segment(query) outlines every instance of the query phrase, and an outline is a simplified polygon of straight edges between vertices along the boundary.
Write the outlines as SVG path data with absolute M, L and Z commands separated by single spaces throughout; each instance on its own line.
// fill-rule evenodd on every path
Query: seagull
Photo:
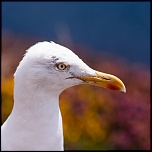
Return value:
M 44 42 L 39 42 L 29 48 L 26 52 L 24 56 L 16 70 L 14 74 L 14 103 L 13 108 L 11 113 L 7 119 L 1 127 L 1 151 L 31 151 L 38 150 L 45 151 L 56 150 L 63 151 L 64 149 L 62 118 L 59 106 L 59 96 L 61 92 L 68 88 L 72 86 L 83 84 L 89 84 L 99 86 L 110 90 L 126 92 L 125 84 L 118 78 L 116 76 L 97 71 L 91 68 L 86 64 L 74 53 L 69 49 L 63 46 L 51 41 L 52 42 L 42 41 Z

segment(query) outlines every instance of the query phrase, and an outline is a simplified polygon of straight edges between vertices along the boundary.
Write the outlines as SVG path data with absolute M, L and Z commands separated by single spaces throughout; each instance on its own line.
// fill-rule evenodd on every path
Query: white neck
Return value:
M 11 136 L 16 138 L 9 141 L 11 146 L 16 148 L 13 150 L 63 150 L 63 138 L 62 123 L 62 119 L 59 107 L 58 99 L 59 95 L 50 92 L 45 92 L 39 89 L 38 88 L 39 92 L 35 92 L 34 90 L 30 90 L 26 89 L 25 88 L 21 89 L 21 86 L 15 86 L 14 91 L 14 106 L 11 114 L 6 124 L 6 127 L 9 127 L 11 123 L 11 129 L 5 129 L 7 130 L 11 130 L 11 132 L 5 134 L 7 134 L 11 137 Z M 13 136 L 13 132 L 18 132 L 18 134 Z M 32 139 L 33 141 L 29 140 Z

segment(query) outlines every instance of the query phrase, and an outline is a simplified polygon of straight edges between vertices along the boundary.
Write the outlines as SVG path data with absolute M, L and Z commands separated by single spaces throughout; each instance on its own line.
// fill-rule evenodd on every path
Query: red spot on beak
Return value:
M 112 84 L 108 84 L 107 87 L 108 89 L 113 90 L 119 90 L 121 89 L 117 86 Z

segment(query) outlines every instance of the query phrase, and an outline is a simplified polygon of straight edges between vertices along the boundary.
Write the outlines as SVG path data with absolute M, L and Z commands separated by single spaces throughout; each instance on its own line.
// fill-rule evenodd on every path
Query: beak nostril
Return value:
M 103 77 L 102 79 L 108 80 L 108 81 L 112 79 Z

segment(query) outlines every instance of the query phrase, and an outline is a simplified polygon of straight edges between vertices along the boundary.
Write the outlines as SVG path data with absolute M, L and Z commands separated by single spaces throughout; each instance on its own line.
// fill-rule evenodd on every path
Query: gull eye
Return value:
M 55 65 L 57 66 L 56 67 L 60 70 L 65 70 L 67 66 L 63 63 L 59 63 Z

